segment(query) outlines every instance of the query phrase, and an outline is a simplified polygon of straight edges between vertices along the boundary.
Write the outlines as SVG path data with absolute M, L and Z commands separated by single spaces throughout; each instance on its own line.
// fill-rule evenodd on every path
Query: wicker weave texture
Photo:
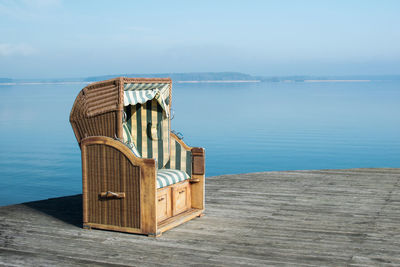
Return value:
M 113 79 L 90 84 L 81 90 L 75 101 L 70 114 L 70 121 L 78 142 L 80 144 L 82 139 L 91 136 L 107 136 L 112 138 L 116 136 L 122 139 L 122 116 L 124 99 L 123 98 L 123 83 L 170 83 L 170 103 L 171 101 L 171 93 L 172 81 L 168 78 L 127 78 L 119 77 Z
M 89 85 L 81 90 L 76 99 L 70 114 L 70 121 L 79 144 L 83 138 L 90 136 L 103 136 L 114 137 L 117 133 L 117 117 L 119 106 L 119 80 L 111 80 L 109 81 L 102 82 Z
M 81 119 L 71 123 L 76 133 L 76 137 L 79 143 L 84 137 L 95 136 L 102 136 L 115 137 L 117 132 L 117 112 L 109 112 L 107 113 L 88 118 L 81 118 Z
M 114 84 L 109 85 L 104 85 L 103 87 L 91 88 L 85 88 L 86 100 L 87 98 L 86 105 L 86 115 L 90 117 L 93 116 L 110 111 L 116 110 L 118 103 L 118 86 Z
M 106 225 L 112 225 L 121 227 L 140 228 L 140 168 L 133 165 L 121 152 L 114 148 L 106 145 L 95 144 L 87 146 L 87 156 L 85 160 L 87 161 L 87 192 L 82 192 L 87 195 L 89 205 L 87 210 L 88 216 L 88 222 Z M 99 198 L 99 192 L 108 192 L 125 193 L 125 198 Z

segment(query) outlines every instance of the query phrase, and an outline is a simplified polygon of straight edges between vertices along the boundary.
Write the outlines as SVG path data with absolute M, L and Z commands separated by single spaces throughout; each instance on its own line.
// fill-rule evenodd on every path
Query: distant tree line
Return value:
M 141 77 L 154 78 L 169 77 L 175 81 L 195 81 L 218 80 L 254 80 L 258 78 L 247 74 L 236 72 L 197 72 L 195 73 L 170 73 L 148 74 L 122 74 L 112 75 L 94 76 L 85 78 L 85 81 L 99 81 L 113 78 L 121 76 L 128 77 Z

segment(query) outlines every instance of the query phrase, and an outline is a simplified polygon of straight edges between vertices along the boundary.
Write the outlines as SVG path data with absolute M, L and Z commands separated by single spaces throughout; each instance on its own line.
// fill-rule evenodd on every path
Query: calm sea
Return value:
M 375 82 L 285 83 L 175 84 L 173 90 L 173 106 L 175 113 L 172 128 L 183 133 L 185 142 L 192 146 L 202 146 L 206 148 L 207 166 L 207 176 L 277 170 L 376 167 L 400 167 L 400 82 L 381 81 Z M 28 85 L 0 86 L 0 204 L 3 205 L 81 193 L 81 172 L 80 151 L 69 123 L 69 113 L 76 95 L 85 84 L 55 84 L 39 85 Z

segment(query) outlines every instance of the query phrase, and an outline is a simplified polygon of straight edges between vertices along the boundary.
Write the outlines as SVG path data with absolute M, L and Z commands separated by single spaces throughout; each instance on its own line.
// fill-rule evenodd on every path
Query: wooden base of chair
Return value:
M 151 233 L 147 234 L 148 237 L 152 237 L 157 238 L 155 237 L 159 237 L 163 234 L 161 232 L 157 232 L 155 233 Z
M 195 218 L 204 216 L 204 210 L 196 209 L 191 209 L 182 213 L 167 219 L 158 223 L 157 228 L 157 232 L 153 233 L 143 233 L 140 229 L 107 225 L 102 224 L 88 223 L 83 224 L 83 229 L 91 230 L 92 228 L 104 230 L 108 230 L 122 232 L 137 234 L 145 234 L 151 237 L 161 237 L 162 233 L 182 224 L 191 220 Z
M 158 230 L 162 233 L 166 231 L 184 223 L 201 215 L 201 213 L 202 215 L 204 210 L 195 209 L 191 209 L 165 220 L 159 223 L 158 224 Z
M 90 225 L 84 224 L 83 225 L 83 229 L 90 230 L 92 229 Z
M 180 214 L 165 220 L 159 223 L 158 224 L 158 232 L 155 234 L 148 234 L 149 237 L 160 237 L 164 232 L 191 220 L 197 217 L 203 217 L 204 215 L 203 210 L 195 209 L 190 209 Z
M 111 225 L 100 224 L 92 223 L 85 223 L 83 226 L 84 229 L 88 229 L 90 230 L 94 228 L 94 229 L 98 229 L 114 231 L 132 233 L 136 234 L 140 234 L 143 232 L 139 229 L 127 227 L 122 227 Z

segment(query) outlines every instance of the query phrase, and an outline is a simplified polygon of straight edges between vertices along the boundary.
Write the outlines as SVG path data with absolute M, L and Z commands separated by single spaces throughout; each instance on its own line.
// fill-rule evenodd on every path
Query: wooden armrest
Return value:
M 186 151 L 191 151 L 192 149 L 192 147 L 188 146 L 182 139 L 178 138 L 175 134 L 171 132 L 170 134 L 172 138 L 176 140 Z
M 109 146 L 113 147 L 119 151 L 126 156 L 133 165 L 138 166 L 142 166 L 146 165 L 155 166 L 155 160 L 153 159 L 141 158 L 135 156 L 134 154 L 126 145 L 119 141 L 105 136 L 93 136 L 82 139 L 81 144 L 81 146 L 86 146 L 96 144 L 100 144 Z

